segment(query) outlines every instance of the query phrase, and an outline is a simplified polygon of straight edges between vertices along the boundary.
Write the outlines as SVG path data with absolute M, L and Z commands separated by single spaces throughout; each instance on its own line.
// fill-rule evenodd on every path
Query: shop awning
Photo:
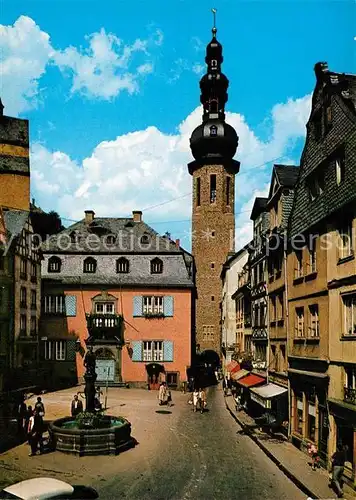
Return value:
M 248 388 L 256 386 L 260 384 L 265 383 L 265 378 L 264 378 L 252 373 L 238 380 L 237 383 L 242 386 Z
M 278 384 L 269 383 L 268 384 L 258 387 L 251 389 L 251 393 L 250 395 L 252 400 L 256 402 L 265 408 L 271 408 L 271 399 L 275 397 L 280 396 L 287 393 L 289 389 L 276 385 Z
M 238 362 L 234 360 L 230 361 L 225 367 L 226 368 L 226 372 L 230 372 L 231 373 L 240 369 L 240 366 Z
M 249 374 L 249 371 L 244 369 L 240 369 L 242 370 L 235 371 L 231 373 L 231 380 L 235 380 L 236 381 L 245 376 Z

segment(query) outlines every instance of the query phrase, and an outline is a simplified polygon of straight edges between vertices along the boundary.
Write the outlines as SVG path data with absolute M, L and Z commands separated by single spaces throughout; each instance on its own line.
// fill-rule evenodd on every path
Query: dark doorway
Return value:
M 158 389 L 160 384 L 163 379 L 163 375 L 165 372 L 164 366 L 158 363 L 150 363 L 146 365 L 146 368 L 148 379 L 149 388 L 152 390 Z

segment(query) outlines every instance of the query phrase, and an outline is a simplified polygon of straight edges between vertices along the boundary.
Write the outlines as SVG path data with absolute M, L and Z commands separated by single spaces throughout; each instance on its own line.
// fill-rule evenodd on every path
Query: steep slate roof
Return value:
M 279 164 L 273 166 L 276 173 L 277 178 L 281 186 L 287 188 L 293 188 L 297 182 L 299 171 L 299 167 L 294 165 L 277 165 Z
M 42 267 L 42 276 L 49 283 L 72 285 L 89 285 L 144 286 L 183 287 L 194 287 L 194 281 L 193 256 L 166 236 L 161 236 L 144 222 L 134 222 L 132 218 L 96 218 L 89 224 L 83 220 L 48 238 L 42 245 L 44 260 Z M 62 259 L 61 273 L 48 273 L 48 260 L 52 255 L 56 255 Z M 89 256 L 94 257 L 97 261 L 97 268 L 95 273 L 83 273 L 83 260 Z M 116 273 L 116 260 L 122 255 L 129 261 L 130 273 Z M 150 274 L 150 261 L 157 256 L 163 263 L 163 272 L 159 274 Z M 108 235 L 113 235 L 116 239 L 115 243 L 111 245 L 105 242 Z M 143 235 L 148 235 L 150 244 L 144 245 L 139 241 Z M 77 237 L 77 243 L 70 240 L 72 234 Z
M 329 216 L 356 200 L 356 101 L 356 75 L 330 72 L 326 63 L 317 63 L 314 68 L 317 80 L 313 93 L 311 111 L 307 126 L 307 135 L 301 158 L 300 171 L 296 185 L 292 212 L 289 222 L 289 237 L 293 237 L 312 228 Z M 325 97 L 329 98 L 332 112 L 332 127 L 318 141 L 315 132 L 315 123 L 318 113 L 326 110 Z M 323 175 L 325 185 L 323 193 L 311 202 L 308 186 L 315 172 Z M 346 163 L 345 178 L 341 184 L 337 186 L 334 159 L 342 148 L 344 150 Z
M 84 219 L 74 224 L 57 234 L 49 237 L 43 244 L 43 253 L 62 253 L 88 253 L 92 254 L 109 253 L 129 253 L 133 252 L 148 253 L 178 253 L 183 250 L 177 247 L 176 243 L 164 236 L 161 236 L 144 222 L 133 222 L 133 218 L 95 218 L 92 224 L 87 224 Z M 116 237 L 116 242 L 109 247 L 105 242 L 105 236 L 112 235 Z M 150 243 L 146 245 L 140 244 L 140 238 L 144 235 L 150 236 Z M 70 241 L 70 234 L 76 234 L 79 244 Z M 93 246 L 94 240 L 97 244 L 94 251 Z M 80 247 L 80 251 L 78 251 L 78 244 Z
M 262 197 L 256 197 L 254 203 L 251 213 L 250 220 L 255 220 L 258 216 L 262 212 L 266 211 L 268 198 Z
M 5 222 L 6 230 L 12 235 L 10 236 L 16 237 L 20 235 L 28 219 L 29 215 L 29 211 L 15 210 L 4 210 L 3 213 Z

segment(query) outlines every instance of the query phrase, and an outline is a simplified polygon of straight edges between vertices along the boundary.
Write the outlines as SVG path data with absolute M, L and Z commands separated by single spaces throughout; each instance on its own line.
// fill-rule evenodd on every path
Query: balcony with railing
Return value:
M 114 314 L 87 314 L 86 319 L 90 342 L 110 342 L 121 343 L 123 340 L 123 316 Z
M 344 387 L 344 402 L 351 404 L 356 405 L 356 389 L 354 388 Z

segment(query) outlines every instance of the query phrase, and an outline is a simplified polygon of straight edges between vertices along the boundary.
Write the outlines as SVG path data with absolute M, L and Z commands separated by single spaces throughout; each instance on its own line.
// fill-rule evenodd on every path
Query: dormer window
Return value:
M 158 258 L 156 258 L 151 261 L 151 274 L 161 274 L 163 271 L 163 261 Z
M 210 136 L 216 136 L 217 134 L 217 127 L 214 125 L 213 124 L 210 128 Z
M 83 268 L 83 272 L 86 273 L 95 273 L 96 271 L 97 263 L 95 259 L 91 257 L 89 257 L 84 260 Z
M 51 257 L 50 257 L 48 261 L 48 272 L 51 273 L 59 273 L 61 270 L 61 265 L 62 263 L 60 258 L 55 256 Z
M 128 259 L 124 258 L 119 258 L 116 262 L 116 272 L 119 273 L 129 273 L 129 263 Z
M 142 245 L 149 245 L 150 241 L 150 238 L 148 234 L 143 234 L 140 240 L 140 241 Z

